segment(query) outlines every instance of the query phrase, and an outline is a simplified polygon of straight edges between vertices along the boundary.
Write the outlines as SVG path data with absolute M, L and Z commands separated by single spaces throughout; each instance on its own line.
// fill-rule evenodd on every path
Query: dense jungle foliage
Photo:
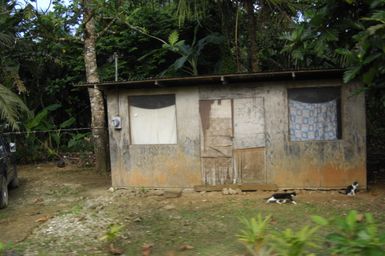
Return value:
M 366 85 L 363 93 L 367 93 L 367 104 L 369 151 L 384 151 L 385 139 L 385 92 L 385 0 L 289 0 L 202 0 L 196 1 L 176 0 L 126 1 L 89 0 L 96 26 L 96 47 L 98 70 L 101 81 L 112 81 L 115 75 L 114 56 L 118 59 L 119 80 L 128 80 L 167 76 L 187 76 L 201 74 L 214 74 L 296 69 L 345 68 L 344 83 L 358 78 Z M 86 129 L 70 131 L 66 129 L 91 127 L 90 106 L 86 89 L 74 86 L 86 81 L 83 54 L 84 49 L 83 34 L 84 30 L 83 13 L 84 1 L 71 1 L 53 0 L 48 10 L 41 9 L 38 1 L 0 0 L 0 112 L 2 122 L 11 124 L 8 130 L 20 132 L 9 136 L 18 141 L 18 153 L 21 161 L 26 162 L 60 158 L 67 152 L 91 152 L 90 131 Z

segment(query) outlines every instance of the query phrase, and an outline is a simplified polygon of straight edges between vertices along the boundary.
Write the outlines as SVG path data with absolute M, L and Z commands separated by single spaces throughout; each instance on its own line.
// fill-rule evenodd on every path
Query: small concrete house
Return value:
M 112 180 L 113 187 L 138 186 L 160 188 L 191 188 L 196 185 L 249 184 L 273 184 L 280 188 L 301 188 L 328 189 L 345 187 L 354 181 L 358 181 L 361 187 L 366 187 L 366 139 L 364 94 L 356 93 L 360 87 L 359 83 L 342 84 L 342 70 L 307 70 L 302 71 L 267 72 L 259 73 L 187 77 L 104 83 L 98 85 L 104 90 L 107 100 Z

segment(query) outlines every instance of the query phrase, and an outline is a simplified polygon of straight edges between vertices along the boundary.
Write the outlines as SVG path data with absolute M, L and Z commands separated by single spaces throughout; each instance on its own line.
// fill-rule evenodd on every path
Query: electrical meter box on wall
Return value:
M 113 117 L 112 118 L 112 126 L 115 128 L 113 129 L 120 130 L 121 128 L 121 117 L 119 116 L 115 116 Z

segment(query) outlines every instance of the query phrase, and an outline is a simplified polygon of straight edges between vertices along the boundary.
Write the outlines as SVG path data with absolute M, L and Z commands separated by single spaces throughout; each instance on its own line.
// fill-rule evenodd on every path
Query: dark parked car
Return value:
M 18 187 L 19 183 L 15 162 L 13 160 L 12 153 L 16 151 L 15 143 L 8 143 L 0 133 L 0 209 L 7 207 L 8 203 L 8 186 L 13 188 L 14 187 Z

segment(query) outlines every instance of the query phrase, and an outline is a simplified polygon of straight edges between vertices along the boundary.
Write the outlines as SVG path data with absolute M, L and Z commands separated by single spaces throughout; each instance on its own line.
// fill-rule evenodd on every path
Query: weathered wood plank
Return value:
M 199 192 L 208 192 L 221 191 L 225 188 L 230 188 L 235 189 L 239 188 L 239 185 L 237 184 L 231 184 L 225 185 L 221 184 L 223 185 L 195 185 L 194 187 L 194 191 Z
M 211 100 L 209 101 L 200 101 L 200 112 L 202 133 L 201 150 L 201 157 L 232 157 L 232 138 L 233 134 L 232 125 L 232 104 L 231 100 Z
M 229 158 L 219 157 L 217 158 L 202 158 L 202 169 L 204 177 L 204 183 L 207 184 L 213 185 L 224 184 L 229 184 L 233 183 L 234 179 L 234 175 L 232 165 L 232 158 Z
M 239 188 L 243 191 L 256 191 L 254 190 L 263 191 L 274 191 L 278 190 L 278 186 L 275 184 L 257 184 L 252 183 L 248 184 L 241 184 Z
M 232 119 L 232 100 L 213 100 L 205 101 L 200 101 L 201 133 L 201 153 L 202 173 L 203 183 L 213 185 L 234 183 L 234 178 L 232 158 L 232 138 L 233 134 Z
M 255 184 L 249 183 L 251 184 L 232 184 L 224 185 L 226 184 L 216 185 L 195 185 L 194 187 L 194 191 L 199 192 L 207 192 L 222 191 L 224 188 L 239 189 L 243 191 L 274 191 L 278 190 L 278 186 L 275 184 Z
M 266 179 L 265 156 L 265 148 L 250 148 L 248 149 L 240 149 L 234 150 L 234 166 L 236 170 L 240 177 L 241 183 L 254 183 L 263 184 L 267 182 Z

